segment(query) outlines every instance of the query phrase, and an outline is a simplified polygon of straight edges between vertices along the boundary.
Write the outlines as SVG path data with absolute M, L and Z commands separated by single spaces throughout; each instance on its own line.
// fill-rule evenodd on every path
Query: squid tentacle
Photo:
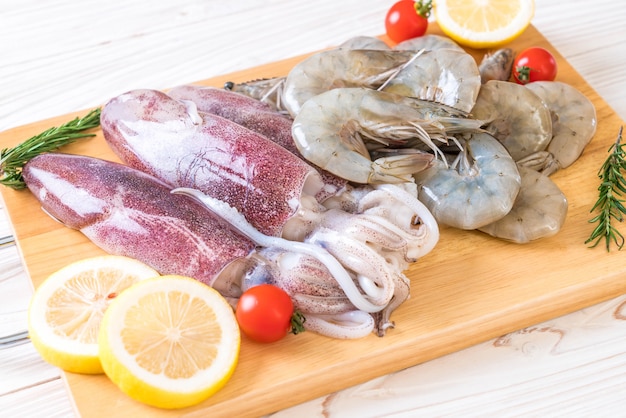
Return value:
M 364 337 L 372 333 L 375 327 L 375 323 L 374 319 L 370 314 L 360 311 L 350 311 L 344 313 L 332 315 L 309 315 L 304 323 L 305 329 L 333 338 L 344 339 L 354 339 Z
M 322 262 L 341 285 L 349 299 L 357 308 L 367 312 L 377 312 L 383 309 L 384 305 L 378 305 L 371 302 L 362 295 L 349 274 L 336 258 L 323 248 L 313 244 L 286 240 L 282 238 L 264 235 L 249 224 L 245 218 L 235 209 L 224 202 L 206 195 L 198 190 L 187 188 L 176 188 L 171 191 L 175 194 L 184 194 L 194 198 L 205 205 L 212 212 L 228 221 L 234 228 L 257 244 L 266 247 L 280 248 L 291 251 L 295 251 L 310 255 Z

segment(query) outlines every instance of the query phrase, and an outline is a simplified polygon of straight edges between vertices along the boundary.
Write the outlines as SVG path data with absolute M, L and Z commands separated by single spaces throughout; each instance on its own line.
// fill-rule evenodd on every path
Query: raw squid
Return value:
M 180 196 L 170 196 L 170 187 L 148 175 L 119 164 L 87 157 L 62 154 L 43 154 L 31 160 L 24 168 L 23 175 L 28 187 L 48 214 L 70 228 L 79 230 L 108 253 L 128 256 L 142 260 L 163 274 L 174 273 L 191 276 L 213 287 L 216 276 L 233 260 L 245 257 L 255 248 L 253 242 L 233 232 L 227 224 L 187 198 Z
M 375 328 L 373 313 L 379 318 L 386 304 L 377 305 L 361 293 L 353 277 L 331 256 L 319 246 L 292 242 L 254 232 L 239 233 L 243 219 L 236 211 L 214 213 L 187 196 L 172 193 L 168 185 L 147 174 L 124 165 L 90 157 L 51 153 L 36 157 L 25 166 L 23 174 L 28 187 L 48 214 L 68 227 L 79 230 L 98 246 L 109 253 L 128 256 L 141 260 L 163 274 L 178 274 L 193 277 L 215 288 L 227 298 L 235 299 L 249 286 L 263 282 L 275 284 L 288 291 L 298 309 L 312 319 L 311 323 L 317 332 L 337 338 L 354 338 L 366 335 Z M 390 324 L 378 324 L 381 330 Z M 238 222 L 239 228 L 230 225 Z
M 167 92 L 168 96 L 178 100 L 185 100 L 194 102 L 199 111 L 205 112 L 223 117 L 253 131 L 263 135 L 295 155 L 301 157 L 291 136 L 291 126 L 293 121 L 287 116 L 276 111 L 268 104 L 236 92 L 212 87 L 206 87 L 186 85 L 173 88 Z M 315 197 L 321 204 L 328 198 L 340 194 L 348 185 L 346 180 L 323 170 L 317 169 L 323 181 L 323 186 Z
M 173 188 L 184 188 L 206 205 L 216 198 L 235 208 L 256 228 L 264 234 L 316 245 L 325 249 L 350 272 L 367 298 L 378 306 L 396 306 L 408 297 L 407 281 L 402 272 L 410 262 L 429 252 L 438 240 L 437 225 L 431 215 L 419 201 L 397 186 L 393 193 L 407 202 L 397 211 L 407 216 L 391 217 L 394 223 L 377 214 L 377 208 L 369 206 L 359 216 L 337 209 L 326 209 L 313 198 L 323 186 L 318 173 L 301 159 L 266 138 L 224 118 L 198 111 L 193 102 L 176 100 L 164 93 L 152 90 L 136 90 L 112 99 L 102 110 L 101 124 L 106 140 L 121 159 L 129 165 L 156 176 Z M 268 208 L 283 208 L 280 219 L 267 215 Z M 375 190 L 386 196 L 394 186 Z M 381 318 L 385 322 L 391 313 L 386 309 Z M 385 323 L 378 321 L 380 330 L 384 330 Z M 399 227 L 398 219 L 405 223 Z
M 416 216 L 421 218 L 420 222 L 425 222 L 428 215 L 417 199 L 414 184 L 406 184 L 398 188 L 387 186 L 383 192 L 381 187 L 349 184 L 347 180 L 318 167 L 314 166 L 321 175 L 324 185 L 315 197 L 327 209 L 336 209 L 359 214 L 358 219 L 363 220 L 367 217 L 372 230 L 383 231 L 381 224 L 389 225 L 391 223 L 405 232 L 397 234 L 404 236 L 409 253 L 408 258 L 414 260 L 431 250 L 422 246 L 420 235 L 423 231 L 414 224 Z M 292 120 L 260 101 L 236 92 L 210 87 L 182 85 L 168 91 L 169 96 L 179 100 L 193 101 L 200 111 L 218 115 L 263 135 L 300 158 L 304 159 L 298 150 L 292 136 Z M 338 226 L 337 218 L 346 218 L 338 213 L 333 223 Z M 437 230 L 436 225 L 430 225 L 428 229 Z M 413 250 L 422 247 L 418 254 Z
M 300 226 L 305 228 L 311 214 L 304 214 L 304 206 L 309 205 L 312 212 L 319 209 L 314 197 L 323 186 L 319 175 L 313 168 L 284 149 L 244 128 L 219 117 L 203 117 L 197 112 L 193 103 L 174 100 L 164 93 L 152 90 L 135 90 L 112 99 L 102 110 L 101 125 L 108 144 L 126 164 L 159 178 L 173 187 L 192 187 L 218 198 L 236 208 L 260 231 L 269 235 L 286 235 L 290 238 L 300 234 Z M 284 231 L 291 226 L 288 222 L 297 223 L 291 232 Z M 217 138 L 209 143 L 205 138 Z
M 404 270 L 407 264 L 430 251 L 438 240 L 437 226 L 429 212 L 416 199 L 400 188 L 380 190 L 378 200 L 383 195 L 399 203 L 394 206 L 400 215 L 390 222 L 387 217 L 375 215 L 371 203 L 367 214 L 351 215 L 337 208 L 327 209 L 319 204 L 315 198 L 323 187 L 319 174 L 301 159 L 264 137 L 221 117 L 197 111 L 195 102 L 176 100 L 161 92 L 150 90 L 136 90 L 113 99 L 104 107 L 102 114 L 102 127 L 107 141 L 122 160 L 134 167 L 150 173 L 176 187 L 192 188 L 226 202 L 240 211 L 253 226 L 264 233 L 299 241 L 306 239 L 323 243 L 329 251 L 339 247 L 339 242 L 350 242 L 353 252 L 363 254 L 360 244 L 375 248 L 377 253 L 384 253 L 387 258 L 402 258 L 390 261 Z M 273 205 L 283 209 L 271 229 L 265 226 L 267 214 L 258 213 Z M 341 254 L 334 254 L 342 261 L 352 258 L 344 245 Z M 376 257 L 366 257 L 361 266 L 370 266 L 378 261 Z M 340 235 L 337 240 L 329 236 L 329 229 Z

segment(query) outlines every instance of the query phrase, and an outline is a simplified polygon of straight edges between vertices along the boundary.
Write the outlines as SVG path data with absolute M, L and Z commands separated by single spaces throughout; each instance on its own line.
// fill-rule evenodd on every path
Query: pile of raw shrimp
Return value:
M 479 230 L 495 237 L 518 243 L 525 243 L 556 234 L 564 223 L 568 206 L 566 197 L 549 176 L 573 163 L 580 155 L 595 133 L 597 121 L 594 104 L 573 86 L 557 81 L 541 81 L 522 85 L 509 81 L 513 57 L 510 48 L 486 56 L 480 64 L 451 39 L 436 35 L 426 35 L 400 43 L 392 48 L 376 37 L 358 37 L 349 40 L 337 48 L 315 54 L 296 65 L 286 77 L 226 87 L 269 103 L 293 118 L 293 140 L 304 158 L 333 174 L 357 183 L 383 183 L 416 182 L 419 197 L 440 224 L 468 230 Z

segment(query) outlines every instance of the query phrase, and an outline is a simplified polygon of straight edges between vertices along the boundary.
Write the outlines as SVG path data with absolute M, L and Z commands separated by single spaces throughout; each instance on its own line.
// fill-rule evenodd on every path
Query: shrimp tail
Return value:
M 378 158 L 372 162 L 372 172 L 370 176 L 369 183 L 387 183 L 410 182 L 414 173 L 420 172 L 430 167 L 434 159 L 434 155 L 429 153 L 419 152 L 407 153 L 407 149 L 386 149 L 383 151 L 378 151 L 379 154 L 383 152 L 393 153 L 397 151 L 396 155 L 387 156 Z
M 438 122 L 443 126 L 445 131 L 447 134 L 470 133 L 484 133 L 488 132 L 482 127 L 488 122 L 482 120 L 466 118 L 450 117 L 438 119 Z

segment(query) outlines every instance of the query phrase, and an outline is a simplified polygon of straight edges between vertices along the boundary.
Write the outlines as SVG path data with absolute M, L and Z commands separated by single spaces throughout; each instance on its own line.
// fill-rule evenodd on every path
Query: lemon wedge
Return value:
M 240 345 L 240 333 L 233 310 L 226 300 L 214 289 L 191 278 L 169 275 L 140 282 L 125 291 L 112 302 L 103 319 L 99 337 L 100 357 L 105 373 L 122 391 L 135 400 L 157 407 L 170 409 L 187 407 L 201 402 L 222 388 L 230 378 L 237 365 Z
M 530 23 L 534 13 L 534 0 L 437 0 L 434 4 L 434 16 L 442 31 L 461 45 L 474 48 L 495 48 L 510 42 L 520 36 Z
M 121 256 L 107 255 L 83 259 L 70 264 L 50 275 L 36 290 L 30 302 L 28 316 L 29 335 L 34 347 L 46 361 L 66 371 L 78 373 L 93 374 L 103 373 L 98 354 L 99 350 L 97 338 L 102 317 L 110 302 L 125 289 L 141 280 L 158 276 L 158 272 L 146 265 L 134 259 Z

